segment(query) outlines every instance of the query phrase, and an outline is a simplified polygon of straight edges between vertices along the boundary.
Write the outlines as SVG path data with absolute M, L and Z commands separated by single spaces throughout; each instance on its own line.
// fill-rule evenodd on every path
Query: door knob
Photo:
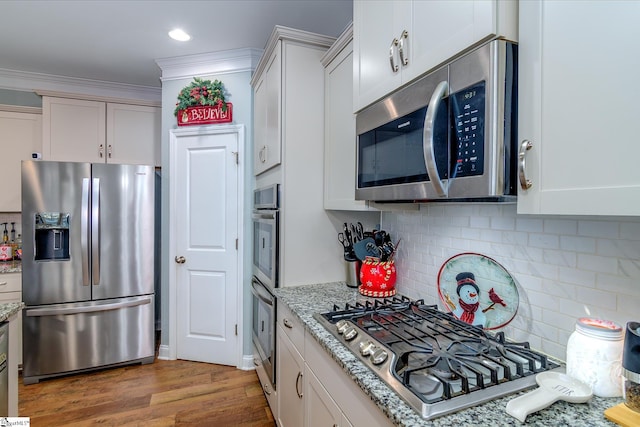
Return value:
M 176 256 L 175 258 L 175 262 L 179 264 L 184 264 L 186 262 L 186 258 L 183 256 Z

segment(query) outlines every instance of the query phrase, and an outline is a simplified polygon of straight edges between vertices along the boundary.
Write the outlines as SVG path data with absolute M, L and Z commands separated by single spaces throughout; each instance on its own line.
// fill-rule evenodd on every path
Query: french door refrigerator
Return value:
M 154 359 L 154 170 L 152 166 L 36 161 L 22 161 L 22 227 L 23 235 L 22 296 L 26 306 L 23 312 L 23 382 L 30 385 L 44 378 L 99 368 L 139 362 L 151 363 Z

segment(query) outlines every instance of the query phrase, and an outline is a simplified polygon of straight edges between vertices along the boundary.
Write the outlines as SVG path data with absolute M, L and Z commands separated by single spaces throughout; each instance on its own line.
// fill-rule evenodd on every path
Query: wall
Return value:
M 424 298 L 427 303 L 437 303 L 443 308 L 437 293 L 437 279 L 440 268 L 451 256 L 464 252 L 477 252 L 492 258 L 508 270 L 519 284 L 520 304 L 515 318 L 504 330 L 507 338 L 529 341 L 532 347 L 565 361 L 566 343 L 578 317 L 589 316 L 612 320 L 623 326 L 630 320 L 640 320 L 640 218 L 624 217 L 576 217 L 516 215 L 516 204 L 431 204 L 420 206 L 420 211 L 414 212 L 405 211 L 383 214 L 383 228 L 390 232 L 394 240 L 403 238 L 396 259 L 398 270 L 397 291 L 413 298 Z
M 225 99 L 233 104 L 233 124 L 243 124 L 245 128 L 245 143 L 244 150 L 245 158 L 240 160 L 244 162 L 244 174 L 245 186 L 253 189 L 253 141 L 253 98 L 250 83 L 252 72 L 248 70 L 229 73 L 199 74 L 192 77 L 167 80 L 163 80 L 162 98 L 162 234 L 167 237 L 162 241 L 162 259 L 169 259 L 169 252 L 168 241 L 170 221 L 169 192 L 170 175 L 169 142 L 169 129 L 178 128 L 174 111 L 179 91 L 192 82 L 194 77 L 200 77 L 211 80 L 217 79 L 223 82 L 227 95 Z M 243 292 L 244 296 L 243 325 L 243 355 L 252 355 L 250 326 L 251 328 L 250 289 L 251 269 L 245 261 Z M 169 345 L 169 303 L 168 298 L 163 298 L 161 305 L 161 322 L 162 326 L 161 343 L 164 347 Z M 245 209 L 244 230 L 250 230 L 251 218 L 252 194 L 250 190 L 243 193 Z M 169 295 L 169 266 L 165 261 L 162 265 L 161 280 L 161 295 Z M 244 256 L 245 260 L 250 259 L 249 244 L 246 245 L 249 233 L 245 233 Z

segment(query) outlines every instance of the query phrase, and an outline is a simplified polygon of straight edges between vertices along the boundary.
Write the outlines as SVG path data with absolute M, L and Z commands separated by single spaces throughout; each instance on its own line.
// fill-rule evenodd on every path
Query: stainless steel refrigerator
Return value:
M 154 359 L 154 169 L 150 166 L 37 161 L 22 161 L 22 229 L 23 233 L 22 294 L 26 307 L 23 311 L 23 380 L 26 385 L 44 378 L 99 368 L 139 362 L 151 363 Z

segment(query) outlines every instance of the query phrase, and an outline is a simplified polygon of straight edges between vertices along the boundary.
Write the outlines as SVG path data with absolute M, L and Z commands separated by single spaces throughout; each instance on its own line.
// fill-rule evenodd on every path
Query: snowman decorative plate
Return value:
M 438 275 L 438 293 L 446 309 L 452 313 L 456 318 L 473 325 L 481 326 L 485 329 L 490 330 L 504 327 L 514 318 L 518 308 L 519 296 L 515 279 L 501 265 L 491 258 L 477 253 L 461 253 L 450 258 L 442 266 Z

